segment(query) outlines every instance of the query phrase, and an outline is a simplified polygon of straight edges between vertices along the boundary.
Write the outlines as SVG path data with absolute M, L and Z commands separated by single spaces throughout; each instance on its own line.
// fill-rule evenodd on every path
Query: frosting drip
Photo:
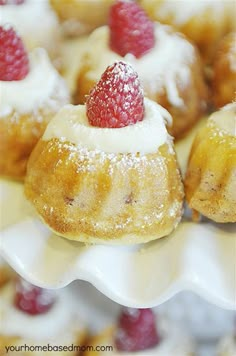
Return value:
M 22 114 L 30 112 L 43 106 L 53 93 L 58 83 L 61 79 L 59 75 L 52 65 L 44 49 L 39 48 L 34 50 L 29 54 L 30 70 L 27 76 L 23 80 L 17 81 L 0 81 L 0 93 L 1 97 L 0 116 L 1 117 L 11 114 L 14 110 Z
M 94 31 L 88 40 L 88 54 L 84 57 L 88 65 L 91 69 L 88 74 L 88 77 L 97 82 L 107 66 L 118 60 L 124 60 L 132 65 L 139 75 L 142 84 L 149 94 L 155 96 L 156 93 L 166 91 L 169 101 L 175 106 L 184 106 L 183 100 L 180 98 L 177 85 L 184 88 L 188 86 L 191 75 L 191 70 L 189 66 L 194 60 L 195 51 L 193 46 L 183 37 L 179 34 L 171 32 L 170 27 L 156 23 L 155 26 L 155 46 L 146 54 L 137 60 L 132 54 L 128 54 L 123 58 L 109 48 L 109 28 L 104 26 Z
M 165 143 L 169 137 L 165 125 L 165 120 L 171 120 L 170 114 L 163 108 L 150 100 L 145 98 L 144 100 L 145 110 L 144 120 L 135 124 L 120 128 L 104 128 L 94 127 L 89 124 L 86 114 L 86 109 L 84 105 L 72 106 L 74 105 L 68 105 L 61 109 L 57 115 L 50 122 L 43 136 L 43 140 L 47 141 L 54 138 L 59 138 L 63 143 L 68 141 L 82 148 L 86 148 L 90 150 L 99 150 L 108 153 L 135 153 L 139 152 L 143 154 L 156 152 L 158 148 Z

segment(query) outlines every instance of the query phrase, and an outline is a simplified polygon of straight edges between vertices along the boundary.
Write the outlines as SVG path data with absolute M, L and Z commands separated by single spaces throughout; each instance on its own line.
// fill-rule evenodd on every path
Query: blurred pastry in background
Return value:
M 207 92 L 203 77 L 202 65 L 195 47 L 184 37 L 169 27 L 158 23 L 152 22 L 137 3 L 119 0 L 111 8 L 109 18 L 109 26 L 104 26 L 97 29 L 88 37 L 87 45 L 78 74 L 77 87 L 74 97 L 76 103 L 83 103 L 90 90 L 96 83 L 107 66 L 118 60 L 123 60 L 131 64 L 139 75 L 144 90 L 145 96 L 155 101 L 169 111 L 173 119 L 173 125 L 168 128 L 171 135 L 177 138 L 181 137 L 194 125 L 206 108 Z
M 212 0 L 208 1 L 204 0 L 177 1 L 175 0 L 139 0 L 140 3 L 152 19 L 175 27 L 179 31 L 183 33 L 198 46 L 204 62 L 211 63 L 213 57 L 218 43 L 224 36 L 226 34 L 232 30 L 233 24 L 235 21 L 235 5 L 234 1 L 216 0 L 218 1 Z M 232 18 L 232 11 L 234 14 L 234 21 Z
M 57 14 L 59 18 L 63 25 L 63 29 L 65 34 L 72 36 L 76 36 L 91 32 L 95 28 L 107 23 L 108 12 L 110 7 L 114 0 L 54 0 L 50 0 L 51 5 Z
M 34 286 L 24 280 L 19 278 L 14 282 L 10 282 L 3 287 L 0 292 L 0 313 L 1 317 L 0 330 L 0 350 L 4 352 L 8 346 L 15 347 L 23 347 L 20 353 L 21 356 L 38 355 L 61 355 L 65 356 L 70 355 L 78 355 L 78 350 L 56 351 L 56 348 L 75 345 L 75 346 L 84 344 L 87 332 L 84 321 L 81 319 L 78 311 L 79 307 L 75 302 L 69 290 L 65 288 L 57 292 L 43 289 Z M 32 349 L 34 346 L 45 347 L 47 351 L 37 350 Z M 51 347 L 55 347 L 55 350 L 47 350 L 48 343 Z M 24 345 L 31 349 L 32 351 L 24 349 Z
M 27 160 L 33 148 L 43 133 L 48 123 L 61 106 L 69 102 L 69 93 L 64 81 L 57 72 L 51 63 L 45 50 L 43 49 L 34 49 L 29 55 L 25 49 L 21 39 L 16 33 L 13 28 L 7 26 L 3 27 L 0 26 L 0 88 L 1 96 L 0 119 L 0 175 L 21 179 L 25 176 Z
M 13 277 L 14 273 L 12 270 L 0 255 L 0 287 L 1 287 Z
M 81 64 L 81 60 L 86 49 L 87 43 L 87 35 L 74 39 L 72 39 L 64 41 L 63 46 L 62 56 L 63 70 L 62 74 L 70 90 L 71 96 L 73 96 L 74 91 L 75 93 L 76 85 L 77 73 L 79 72 Z
M 47 127 L 45 133 L 30 157 L 25 184 L 26 197 L 33 204 L 43 221 L 56 233 L 67 238 L 88 243 L 105 243 L 128 244 L 144 243 L 167 235 L 179 224 L 182 215 L 183 189 L 172 140 L 167 131 L 165 125 L 166 120 L 171 120 L 169 113 L 154 102 L 144 97 L 137 74 L 129 64 L 122 62 L 115 62 L 112 66 L 108 67 L 97 84 L 93 89 L 87 99 L 86 105 L 67 105 L 61 109 Z
M 220 110 L 212 114 L 203 128 L 198 133 L 193 143 L 189 159 L 185 182 L 186 199 L 191 209 L 196 212 L 195 216 L 199 213 L 219 223 L 236 222 L 236 102 L 227 105 Z
M 30 51 L 35 48 L 42 47 L 46 49 L 51 59 L 56 66 L 60 66 L 60 54 L 61 32 L 60 26 L 56 15 L 50 6 L 47 0 L 40 1 L 36 0 L 2 0 L 0 3 L 0 26 L 11 25 L 18 33 L 22 39 L 26 48 Z
M 96 346 L 101 347 L 101 351 L 93 352 L 89 351 L 85 352 L 85 356 L 100 355 L 107 355 L 109 351 L 102 351 L 105 346 L 110 346 L 113 350 L 108 354 L 119 355 L 143 355 L 168 356 L 172 355 L 179 356 L 194 356 L 194 346 L 190 337 L 179 329 L 175 328 L 171 325 L 164 324 L 160 322 L 151 309 L 143 309 L 123 308 L 120 315 L 116 326 L 107 329 L 90 340 L 90 344 L 94 347 L 94 351 Z
M 225 37 L 221 42 L 216 53 L 213 63 L 213 75 L 212 86 L 213 98 L 215 106 L 219 108 L 231 102 L 236 99 L 236 32 L 232 32 Z

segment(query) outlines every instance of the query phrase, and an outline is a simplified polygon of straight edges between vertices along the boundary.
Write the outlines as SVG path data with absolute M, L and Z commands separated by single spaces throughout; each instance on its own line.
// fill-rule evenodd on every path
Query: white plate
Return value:
M 207 222 L 196 224 L 189 221 L 183 221 L 175 232 L 170 236 L 147 244 L 127 247 L 98 245 L 100 246 L 87 246 L 61 238 L 51 233 L 32 213 L 23 195 L 23 185 L 1 179 L 0 184 L 1 235 L 0 244 L 0 250 L 2 255 L 17 272 L 34 284 L 49 288 L 60 288 L 77 279 L 88 281 L 108 297 L 121 304 L 134 307 L 150 307 L 160 304 L 181 290 L 190 290 L 194 291 L 208 300 L 226 309 L 236 309 L 236 224 L 218 225 Z

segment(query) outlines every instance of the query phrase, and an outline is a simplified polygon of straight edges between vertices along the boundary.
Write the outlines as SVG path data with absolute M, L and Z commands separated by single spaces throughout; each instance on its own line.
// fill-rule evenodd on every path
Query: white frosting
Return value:
M 236 101 L 235 103 L 229 104 L 224 107 L 220 110 L 212 114 L 210 118 L 210 122 L 214 122 L 214 123 L 219 129 L 224 131 L 226 133 L 231 136 L 236 136 Z
M 25 2 L 19 5 L 10 5 L 0 6 L 0 25 L 10 24 L 17 30 L 19 34 L 23 39 L 27 47 L 31 49 L 37 46 L 37 47 L 44 46 L 48 47 L 51 38 L 57 31 L 58 26 L 58 22 L 57 18 L 55 14 L 50 7 L 47 0 L 25 0 Z
M 9 284 L 1 290 L 0 297 L 0 335 L 17 336 L 35 341 L 49 340 L 60 336 L 64 338 L 71 330 L 77 321 L 77 327 L 81 330 L 83 326 L 79 326 L 79 320 L 72 297 L 67 289 L 63 289 L 58 292 L 57 299 L 51 309 L 46 313 L 34 316 L 29 315 L 17 309 L 13 304 L 14 294 L 14 288 L 12 284 Z M 60 341 L 59 337 L 58 341 Z
M 61 79 L 59 75 L 51 63 L 45 50 L 40 48 L 34 50 L 29 54 L 30 68 L 29 72 L 23 80 L 15 81 L 0 81 L 0 92 L 1 98 L 0 113 L 0 117 L 8 115 L 14 110 L 22 114 L 30 112 L 43 106 L 45 102 L 50 100 L 50 96 L 54 93 L 56 87 Z
M 188 21 L 193 17 L 200 16 L 205 10 L 210 10 L 210 15 L 214 18 L 221 19 L 225 14 L 225 10 L 227 10 L 229 1 L 225 0 L 183 0 L 185 1 L 179 0 L 166 0 L 162 1 L 161 5 L 157 7 L 156 13 L 157 19 L 164 19 L 169 16 L 172 16 L 174 24 L 178 25 L 182 25 Z
M 163 108 L 150 100 L 144 99 L 145 109 L 145 113 L 143 121 L 138 122 L 135 124 L 120 128 L 102 128 L 91 126 L 88 121 L 86 114 L 86 107 L 82 105 L 75 106 L 71 105 L 67 105 L 59 111 L 57 115 L 50 122 L 43 136 L 43 140 L 47 141 L 54 138 L 58 138 L 63 142 L 68 141 L 80 147 L 86 148 L 90 150 L 99 150 L 108 153 L 135 153 L 139 152 L 144 154 L 156 152 L 158 148 L 167 141 L 168 135 L 165 125 L 165 119 L 171 120 L 170 114 Z
M 217 354 L 217 356 L 235 356 L 236 354 L 236 337 L 232 335 L 226 337 L 220 342 Z
M 137 60 L 133 55 L 129 54 L 123 57 L 111 50 L 109 46 L 109 29 L 106 25 L 95 30 L 88 39 L 88 55 L 84 58 L 92 69 L 88 74 L 88 77 L 97 82 L 107 66 L 118 60 L 123 60 L 131 64 L 138 73 L 144 89 L 147 88 L 149 95 L 155 96 L 157 92 L 161 92 L 166 91 L 169 102 L 176 107 L 185 105 L 179 95 L 177 84 L 183 88 L 187 87 L 189 82 L 191 73 L 189 65 L 194 59 L 194 47 L 180 35 L 176 33 L 171 33 L 170 27 L 156 23 L 155 26 L 155 46 L 146 54 Z

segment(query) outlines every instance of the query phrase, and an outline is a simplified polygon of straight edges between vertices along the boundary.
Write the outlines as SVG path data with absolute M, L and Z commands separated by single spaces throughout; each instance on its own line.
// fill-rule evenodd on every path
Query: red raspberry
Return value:
M 144 11 L 138 4 L 133 1 L 129 2 L 122 0 L 115 3 L 111 8 L 109 17 L 110 37 L 110 48 L 122 56 L 124 56 L 128 53 L 132 54 L 137 58 L 141 57 L 148 51 L 153 48 L 155 43 L 154 30 L 154 26 L 153 22 L 149 19 Z
M 0 0 L 0 5 L 13 5 L 11 4 L 15 5 L 19 5 L 23 3 L 24 3 L 25 0 Z
M 15 285 L 16 290 L 14 302 L 15 306 L 20 310 L 28 314 L 32 315 L 36 315 L 40 314 L 45 313 L 51 308 L 55 301 L 55 294 L 51 291 L 34 286 L 23 279 L 19 278 L 16 282 L 16 287 Z
M 115 336 L 115 343 L 116 347 L 119 351 L 123 351 L 132 352 L 139 351 L 151 348 L 155 346 L 159 343 L 160 339 L 158 333 L 157 335 L 155 317 L 151 309 L 140 309 L 124 308 L 120 316 L 118 324 L 118 329 Z
M 29 71 L 29 63 L 28 56 L 26 52 L 23 44 L 21 40 L 13 29 L 14 28 L 4 27 L 6 28 L 0 26 L 0 80 L 5 81 L 13 81 L 20 80 L 25 78 Z
M 90 123 L 93 126 L 112 128 L 118 128 L 134 124 L 143 119 L 144 113 L 143 92 L 141 88 L 139 79 L 137 74 L 129 64 L 122 62 L 115 62 L 114 64 L 108 67 L 95 87 L 91 90 L 86 102 L 87 116 Z

